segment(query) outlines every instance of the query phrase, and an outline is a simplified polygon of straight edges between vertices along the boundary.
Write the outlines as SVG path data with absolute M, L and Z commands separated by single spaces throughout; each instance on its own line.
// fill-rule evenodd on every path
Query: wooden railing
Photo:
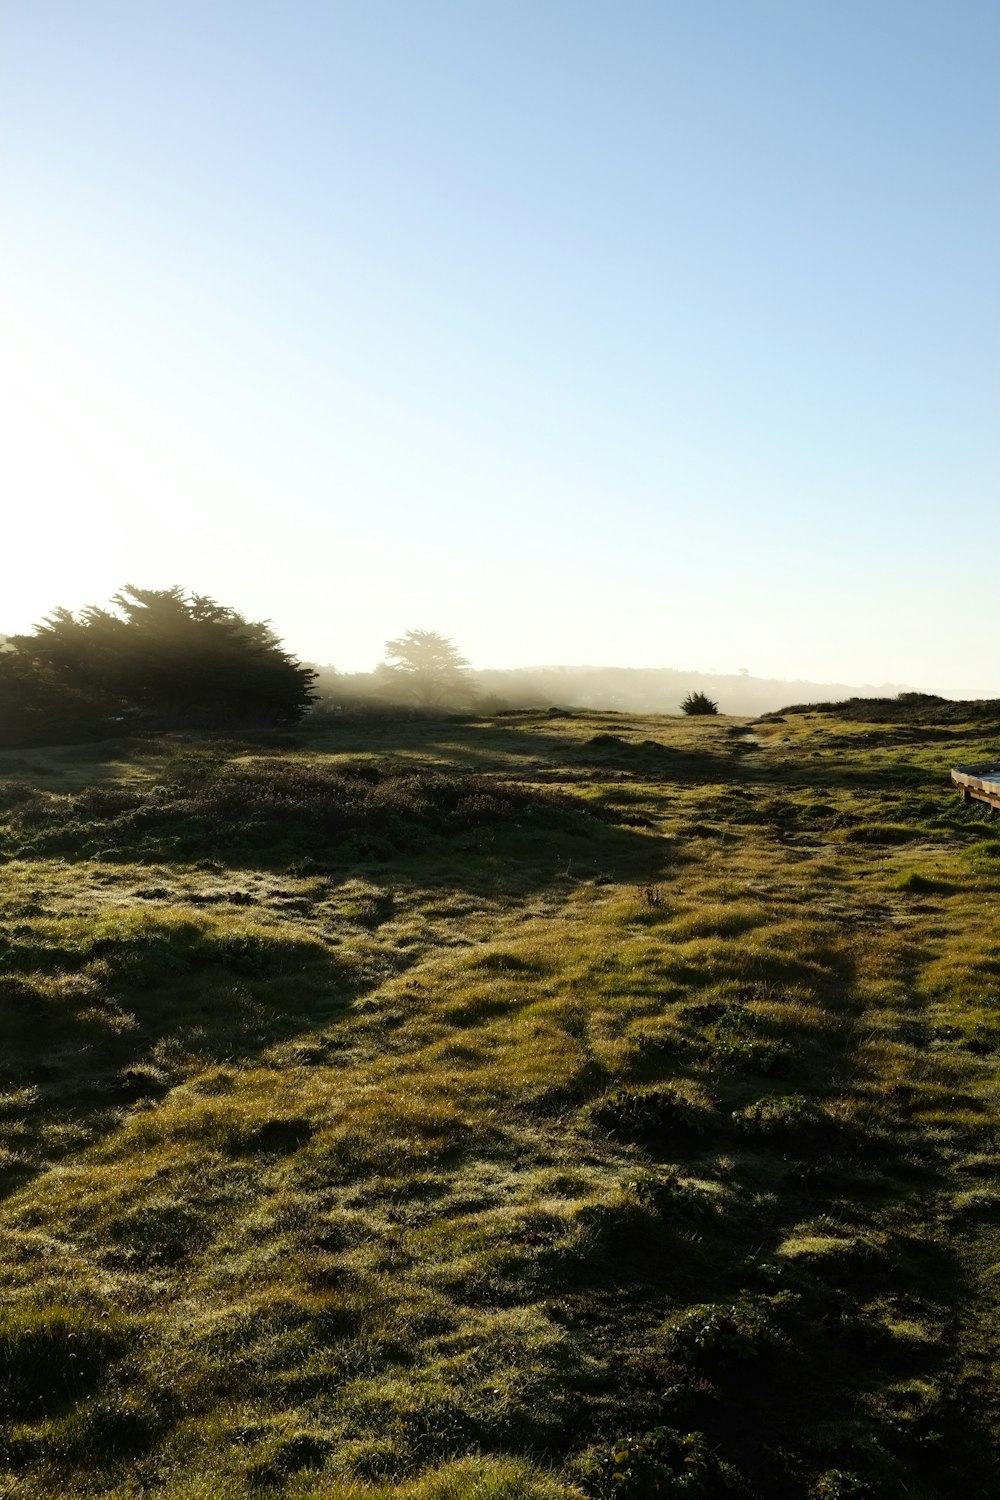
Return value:
M 995 761 L 973 765 L 954 767 L 951 773 L 952 783 L 962 792 L 964 800 L 980 800 L 995 809 L 1000 809 L 1000 761 Z

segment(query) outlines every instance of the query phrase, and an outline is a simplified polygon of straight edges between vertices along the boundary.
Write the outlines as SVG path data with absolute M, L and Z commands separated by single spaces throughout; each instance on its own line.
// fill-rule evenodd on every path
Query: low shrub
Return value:
M 637 1200 L 667 1221 L 675 1220 L 685 1223 L 701 1223 L 714 1214 L 716 1207 L 712 1193 L 682 1180 L 674 1173 L 662 1171 L 645 1173 L 628 1184 Z
M 705 1111 L 669 1087 L 640 1088 L 626 1085 L 619 1085 L 607 1093 L 591 1107 L 591 1118 L 610 1133 L 627 1139 L 640 1140 L 647 1137 L 683 1133 L 701 1133 L 705 1127 Z
M 692 716 L 709 715 L 717 715 L 719 711 L 717 702 L 710 699 L 703 691 L 694 691 L 689 693 L 681 703 L 681 711 L 686 715 Z
M 709 1061 L 716 1066 L 729 1070 L 765 1074 L 779 1074 L 787 1071 L 793 1059 L 793 1050 L 787 1042 L 771 1039 L 757 1034 L 760 1023 L 753 1012 L 741 1006 L 733 1006 L 718 1015 L 713 1028 L 709 1049 Z
M 608 1448 L 591 1450 L 584 1460 L 584 1488 L 598 1500 L 647 1500 L 654 1496 L 667 1500 L 671 1497 L 715 1497 L 732 1488 L 736 1478 L 733 1470 L 719 1458 L 703 1432 L 681 1433 L 673 1429 L 659 1427 L 639 1435 L 621 1439 Z
M 798 1094 L 765 1096 L 742 1109 L 733 1112 L 732 1118 L 736 1128 L 750 1135 L 788 1137 L 814 1134 L 825 1121 L 823 1114 L 813 1102 Z
M 782 1343 L 782 1337 L 774 1322 L 766 1302 L 745 1296 L 735 1302 L 695 1305 L 669 1330 L 666 1342 L 667 1351 L 672 1358 L 697 1367 L 705 1367 L 755 1358 L 766 1349 L 774 1348 Z
M 810 1500 L 869 1500 L 873 1492 L 856 1474 L 840 1469 L 829 1469 L 818 1477 L 810 1492 Z

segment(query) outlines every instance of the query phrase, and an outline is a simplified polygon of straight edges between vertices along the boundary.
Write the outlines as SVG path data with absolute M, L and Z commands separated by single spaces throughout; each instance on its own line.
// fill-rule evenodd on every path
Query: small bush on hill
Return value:
M 703 691 L 693 691 L 681 702 L 681 709 L 684 714 L 689 716 L 706 715 L 717 715 L 719 711 L 717 702 L 709 698 Z
M 725 1070 L 780 1074 L 788 1071 L 793 1059 L 793 1050 L 787 1042 L 759 1035 L 759 1021 L 755 1014 L 744 1006 L 732 1006 L 723 1011 L 716 1020 L 709 1045 L 709 1060 L 715 1066 Z
M 674 1220 L 683 1223 L 698 1223 L 711 1217 L 716 1207 L 713 1194 L 698 1186 L 684 1182 L 674 1173 L 660 1170 L 643 1173 L 629 1185 L 637 1200 L 667 1221 Z
M 702 1432 L 682 1434 L 672 1429 L 660 1427 L 637 1436 L 621 1439 L 606 1450 L 592 1450 L 584 1463 L 584 1482 L 586 1490 L 598 1500 L 645 1500 L 649 1497 L 714 1497 L 729 1491 L 735 1476 L 729 1466 L 721 1462 Z
M 733 1122 L 739 1130 L 751 1135 L 770 1137 L 790 1137 L 814 1134 L 824 1122 L 824 1117 L 816 1105 L 801 1095 L 765 1096 L 733 1114 Z
M 608 1092 L 592 1108 L 592 1118 L 612 1134 L 629 1139 L 640 1140 L 649 1136 L 682 1133 L 700 1133 L 705 1127 L 704 1112 L 671 1087 L 639 1088 L 622 1085 Z

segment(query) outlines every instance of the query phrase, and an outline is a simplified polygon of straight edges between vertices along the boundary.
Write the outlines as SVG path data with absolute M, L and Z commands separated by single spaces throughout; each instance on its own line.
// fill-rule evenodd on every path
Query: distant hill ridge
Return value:
M 819 699 L 826 701 L 863 695 L 890 697 L 907 690 L 903 684 L 857 685 L 763 678 L 744 673 L 727 674 L 671 668 L 634 668 L 572 666 L 477 673 L 481 688 L 503 697 L 504 689 L 513 693 L 518 683 L 536 683 L 541 695 L 577 707 L 619 709 L 630 712 L 677 712 L 688 692 L 703 691 L 719 703 L 720 712 L 749 716 L 778 709 L 791 702 Z
M 719 706 L 720 713 L 749 716 L 776 711 L 793 702 L 853 700 L 862 695 L 887 700 L 909 690 L 904 684 L 857 685 L 763 678 L 744 673 L 727 674 L 671 668 L 640 668 L 570 665 L 476 670 L 471 675 L 470 687 L 475 693 L 476 706 L 486 709 L 546 707 L 551 706 L 636 713 L 678 713 L 683 699 L 691 692 L 705 691 Z M 320 668 L 316 684 L 319 709 L 335 705 L 361 709 L 369 699 L 385 698 L 376 673 L 339 674 L 329 668 Z
M 890 723 L 926 725 L 975 722 L 1000 722 L 1000 699 L 951 700 L 934 694 L 907 691 L 892 697 L 852 697 L 844 701 L 804 702 L 784 707 L 783 714 L 828 714 L 844 720 L 871 723 Z

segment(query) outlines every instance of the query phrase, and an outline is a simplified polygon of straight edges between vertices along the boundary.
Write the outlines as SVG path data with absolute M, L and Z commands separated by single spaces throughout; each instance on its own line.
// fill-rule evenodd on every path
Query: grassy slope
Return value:
M 0 1491 L 6 1495 L 549 1497 L 570 1492 L 798 1497 L 987 1495 L 997 1429 L 997 1058 L 1000 1045 L 1000 967 L 995 940 L 1000 838 L 948 789 L 947 766 L 996 753 L 982 725 L 871 725 L 803 714 L 763 725 L 577 714 L 503 717 L 492 723 L 344 726 L 339 742 L 238 746 L 162 742 L 4 757 L 0 882 L 1 1122 Z M 361 754 L 393 772 L 341 835 L 330 831 L 345 807 L 316 781 Z M 456 770 L 521 788 L 442 813 Z M 194 858 L 191 830 L 210 829 L 214 774 L 226 778 L 225 821 Z M 614 1442 L 661 1425 L 679 1436 L 620 1453 L 615 1481 Z M 301 801 L 281 837 L 267 819 L 295 793 Z M 562 788 L 603 816 L 586 818 L 551 795 Z M 242 825 L 232 776 L 260 813 Z

